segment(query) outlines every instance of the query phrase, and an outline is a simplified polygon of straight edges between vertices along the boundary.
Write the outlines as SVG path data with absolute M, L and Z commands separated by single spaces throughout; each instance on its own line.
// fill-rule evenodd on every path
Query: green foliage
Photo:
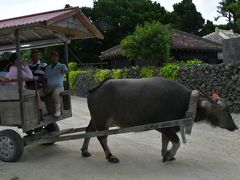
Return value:
M 207 21 L 204 25 L 202 29 L 199 34 L 200 36 L 204 36 L 209 34 L 215 31 L 215 27 L 216 27 L 213 23 L 212 21 L 208 20 Z
M 141 78 L 142 77 L 144 78 L 153 77 L 157 75 L 157 70 L 155 66 L 148 66 L 146 67 L 142 67 L 140 71 Z
M 232 3 L 231 3 L 229 7 L 232 11 L 233 13 L 234 22 L 236 27 L 235 29 L 239 31 L 237 32 L 240 32 L 240 1 Z
M 219 14 L 219 16 L 214 19 L 217 20 L 220 18 L 226 18 L 228 22 L 229 29 L 235 29 L 237 25 L 238 21 L 238 20 L 240 17 L 239 8 L 240 10 L 240 4 L 239 0 L 221 0 L 219 3 L 218 9 L 217 11 Z
M 100 70 L 96 71 L 95 78 L 96 82 L 100 82 L 106 79 L 111 77 L 111 71 L 107 69 L 102 69 L 104 70 Z
M 162 77 L 169 78 L 174 80 L 178 80 L 179 78 L 179 72 L 180 68 L 194 66 L 192 65 L 197 65 L 202 64 L 202 61 L 198 60 L 199 59 L 195 59 L 191 60 L 184 62 L 183 61 L 178 63 L 169 63 L 165 65 L 165 66 L 161 68 L 160 73 Z
M 8 60 L 10 55 L 11 55 L 11 52 L 0 52 L 0 59 L 2 60 L 5 59 L 3 60 Z
M 129 34 L 134 32 L 137 25 L 142 25 L 146 22 L 159 21 L 164 23 L 167 15 L 167 11 L 159 3 L 153 2 L 150 0 L 135 0 L 137 1 L 131 0 L 99 0 L 94 2 L 93 10 L 90 13 L 89 10 L 85 9 L 89 14 L 95 25 L 104 33 L 105 39 L 103 43 L 106 47 L 111 47 L 117 44 L 125 37 Z
M 22 53 L 22 58 L 24 59 L 25 63 L 30 64 L 31 62 L 30 63 L 31 59 L 30 61 L 30 55 L 31 51 L 29 50 L 23 50 Z
M 70 71 L 69 74 L 69 81 L 71 90 L 75 90 L 75 81 L 77 76 L 81 74 L 81 71 Z
M 125 69 L 116 69 L 112 71 L 112 78 L 116 79 L 120 79 L 127 78 L 128 74 L 128 69 L 124 68 Z
M 72 62 L 68 63 L 69 72 L 70 71 L 77 71 L 79 69 L 76 62 Z
M 169 78 L 175 80 L 177 80 L 179 77 L 179 70 L 180 66 L 178 64 L 174 63 L 169 63 L 167 64 L 163 67 L 161 68 L 160 73 L 162 77 Z
M 189 60 L 185 62 L 180 62 L 180 66 L 183 67 L 187 67 L 195 65 L 198 65 L 203 63 L 201 60 L 197 59 L 191 59 L 193 60 Z
M 108 78 L 122 79 L 129 78 L 145 78 L 159 76 L 159 71 L 158 67 L 152 66 L 147 66 L 145 67 L 140 67 L 142 68 L 137 67 L 133 67 L 130 69 L 122 68 L 124 69 L 116 69 L 112 70 L 104 69 L 100 69 L 96 70 L 92 69 L 87 69 L 74 71 L 70 71 L 69 76 L 71 90 L 75 91 L 75 82 L 77 77 L 80 76 L 86 76 L 91 78 L 93 82 L 91 83 L 95 84 L 99 83 L 104 80 Z M 186 62 L 172 63 L 168 63 L 160 69 L 160 76 L 167 78 L 170 78 L 176 80 L 179 78 L 179 72 L 180 68 L 184 67 L 188 67 L 194 65 L 202 64 L 203 63 L 199 60 L 195 59 Z
M 137 26 L 136 30 L 133 35 L 128 35 L 125 39 L 121 41 L 121 46 L 123 50 L 123 54 L 130 59 L 142 59 L 157 60 L 162 62 L 167 59 L 169 59 L 170 53 L 170 49 L 171 37 L 173 30 L 167 25 L 162 25 L 162 24 L 158 22 L 153 22 L 155 23 L 146 23 L 143 27 Z
M 191 33 L 198 34 L 199 30 L 201 30 L 203 27 L 204 23 L 204 19 L 201 14 L 201 13 L 197 11 L 196 7 L 193 3 L 192 0 L 182 0 L 182 1 L 173 5 L 173 7 L 174 11 L 170 14 L 172 15 L 171 20 L 170 20 L 176 29 L 178 29 Z

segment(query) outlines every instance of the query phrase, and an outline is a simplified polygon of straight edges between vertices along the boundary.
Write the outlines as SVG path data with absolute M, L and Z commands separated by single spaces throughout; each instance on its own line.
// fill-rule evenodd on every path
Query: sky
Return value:
M 65 4 L 69 4 L 72 6 L 77 6 L 81 7 L 83 6 L 92 7 L 93 5 L 93 0 L 0 0 L 0 19 L 4 19 L 9 18 L 26 15 L 42 12 L 59 9 L 64 8 Z M 204 19 L 206 19 L 210 20 L 214 22 L 214 24 L 225 24 L 226 22 L 223 18 L 216 22 L 215 23 L 214 18 L 218 15 L 216 11 L 217 9 L 218 2 L 222 1 L 220 0 L 193 0 L 193 2 L 196 6 L 197 10 L 201 13 Z M 174 3 L 181 2 L 181 0 L 154 0 L 158 2 L 169 11 L 173 10 L 172 6 Z

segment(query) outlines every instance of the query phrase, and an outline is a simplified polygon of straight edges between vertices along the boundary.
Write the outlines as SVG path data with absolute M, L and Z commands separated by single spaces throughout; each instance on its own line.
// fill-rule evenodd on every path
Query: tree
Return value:
M 123 38 L 130 34 L 134 32 L 137 25 L 144 25 L 145 22 L 159 21 L 163 23 L 167 23 L 169 14 L 159 3 L 148 0 L 99 0 L 94 2 L 93 8 L 86 7 L 82 7 L 81 10 L 104 35 L 104 40 L 93 39 L 89 40 L 76 40 L 72 42 L 69 46 L 75 55 L 83 62 L 95 62 L 100 61 L 98 57 L 102 51 L 112 47 L 119 44 Z M 70 53 L 70 59 L 74 59 L 73 58 Z
M 230 4 L 230 8 L 232 9 L 233 13 L 234 20 L 235 24 L 235 29 L 239 34 L 240 32 L 240 1 Z
M 240 5 L 238 4 L 240 3 L 239 0 L 221 0 L 223 1 L 219 2 L 219 6 L 217 7 L 217 11 L 220 15 L 215 18 L 215 20 L 218 20 L 220 18 L 226 18 L 228 22 L 229 28 L 229 29 L 233 29 L 235 28 L 237 23 L 237 19 L 239 18 Z
M 171 38 L 173 30 L 168 25 L 164 25 L 158 22 L 154 22 L 152 23 L 146 23 L 143 27 L 139 26 L 137 26 L 136 30 L 133 34 L 128 36 L 124 39 L 121 42 L 121 46 L 123 50 L 124 55 L 130 59 L 131 60 L 157 60 L 160 64 L 165 62 L 169 60 L 170 52 Z
M 91 15 L 91 18 L 94 23 L 104 34 L 105 39 L 103 43 L 104 48 L 109 48 L 116 45 L 120 43 L 120 41 L 128 35 L 134 32 L 137 25 L 142 25 L 147 22 L 159 21 L 166 24 L 165 19 L 167 12 L 159 3 L 155 2 L 154 3 L 150 0 L 99 0 L 94 2 L 94 4 Z
M 172 19 L 171 23 L 174 24 L 174 27 L 181 30 L 191 33 L 196 34 L 200 33 L 199 32 L 203 27 L 204 23 L 204 19 L 201 14 L 196 10 L 196 6 L 192 3 L 192 0 L 183 0 L 179 3 L 177 3 L 173 5 L 173 8 L 174 10 L 171 15 L 172 15 Z
M 215 27 L 216 27 L 213 23 L 212 21 L 208 20 L 207 21 L 204 25 L 202 29 L 199 34 L 200 36 L 204 36 L 211 33 L 215 31 Z

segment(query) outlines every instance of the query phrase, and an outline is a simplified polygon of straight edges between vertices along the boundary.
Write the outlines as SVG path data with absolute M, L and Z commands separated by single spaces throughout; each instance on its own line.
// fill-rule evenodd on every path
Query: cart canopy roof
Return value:
M 62 44 L 65 42 L 69 43 L 72 39 L 96 38 L 103 39 L 103 35 L 101 33 L 82 12 L 79 7 L 74 7 L 47 12 L 18 17 L 4 20 L 0 20 L 0 52 L 8 51 L 16 49 L 14 44 L 15 40 L 14 32 L 17 28 L 19 30 L 19 34 L 21 46 L 21 49 L 25 49 L 58 45 Z

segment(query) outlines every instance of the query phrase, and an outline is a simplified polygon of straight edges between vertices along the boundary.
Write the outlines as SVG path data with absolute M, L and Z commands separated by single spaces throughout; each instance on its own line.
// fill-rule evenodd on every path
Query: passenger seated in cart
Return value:
M 43 88 L 43 84 L 42 80 L 43 80 L 45 74 L 45 70 L 47 66 L 47 64 L 40 60 L 40 54 L 39 50 L 35 49 L 34 48 L 31 52 L 30 59 L 31 57 L 31 64 L 29 64 L 29 68 L 31 69 L 33 75 L 33 79 L 35 80 L 39 80 L 37 82 L 37 89 Z M 27 82 L 27 88 L 35 90 L 36 88 L 35 86 L 35 82 L 31 81 Z
M 64 75 L 69 72 L 65 64 L 63 64 L 59 63 L 59 55 L 56 51 L 52 51 L 51 56 L 51 62 L 52 64 L 47 66 L 45 72 L 45 76 L 47 83 L 46 87 L 45 87 L 41 90 L 40 91 L 40 96 L 42 97 L 46 96 L 51 95 L 52 98 L 55 104 L 55 111 L 54 115 L 55 117 L 59 117 L 61 114 L 61 99 L 60 95 L 64 90 L 64 84 L 63 86 L 64 79 Z
M 17 68 L 16 63 L 16 55 L 14 52 L 9 58 L 9 63 L 10 65 L 9 72 L 7 72 L 3 78 L 2 76 L 0 80 L 4 82 L 11 82 L 11 84 L 16 85 L 17 83 L 16 81 L 12 82 L 10 81 L 15 80 L 19 79 L 18 78 Z M 25 64 L 23 60 L 20 61 L 22 68 L 22 78 L 25 79 L 32 79 L 33 77 L 33 75 L 29 67 Z M 24 85 L 26 84 L 23 81 Z
M 9 72 L 6 73 L 4 77 L 0 77 L 0 81 L 1 81 L 8 84 L 13 85 L 18 85 L 17 78 L 18 80 L 18 75 L 16 63 L 16 53 L 13 53 L 9 58 L 9 64 L 11 65 L 9 69 Z M 33 78 L 33 75 L 29 67 L 21 60 L 22 70 L 22 79 L 26 80 L 30 79 L 29 80 Z M 28 90 L 27 90 L 25 86 L 25 82 L 23 82 L 24 91 L 24 95 L 34 95 L 35 93 L 34 91 Z

